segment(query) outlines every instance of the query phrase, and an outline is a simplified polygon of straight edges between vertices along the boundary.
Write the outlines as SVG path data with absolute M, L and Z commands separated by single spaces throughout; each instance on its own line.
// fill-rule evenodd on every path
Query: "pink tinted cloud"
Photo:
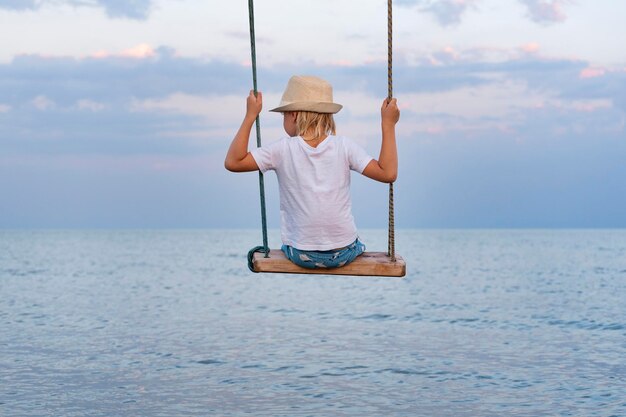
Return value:
M 125 57 L 136 58 L 145 58 L 152 57 L 156 54 L 153 49 L 150 45 L 146 44 L 140 44 L 136 46 L 125 50 L 121 52 L 121 55 Z
M 540 50 L 540 46 L 539 44 L 534 42 L 531 42 L 521 46 L 520 48 L 523 52 L 531 54 L 536 53 Z
M 148 44 L 143 43 L 130 48 L 124 50 L 118 53 L 111 53 L 105 50 L 100 50 L 90 55 L 92 58 L 101 59 L 112 57 L 121 57 L 137 59 L 142 59 L 154 57 L 156 54 L 155 50 Z
M 581 70 L 579 74 L 579 78 L 584 79 L 594 78 L 603 76 L 606 74 L 606 70 L 602 68 L 592 67 L 588 67 L 582 70 Z
M 353 67 L 357 66 L 357 63 L 353 61 L 346 59 L 339 59 L 341 60 L 336 60 L 330 63 L 332 65 L 340 67 Z

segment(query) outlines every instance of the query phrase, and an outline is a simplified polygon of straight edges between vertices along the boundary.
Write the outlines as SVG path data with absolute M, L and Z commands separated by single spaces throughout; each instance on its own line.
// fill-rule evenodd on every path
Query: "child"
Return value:
M 400 118 L 396 99 L 385 100 L 381 108 L 382 130 L 382 142 L 379 159 L 375 160 L 353 141 L 346 137 L 336 135 L 333 115 L 343 107 L 333 102 L 331 84 L 319 78 L 310 76 L 293 76 L 289 81 L 279 106 L 271 111 L 283 113 L 283 127 L 289 136 L 269 145 L 248 151 L 249 134 L 256 118 L 262 108 L 262 94 L 250 92 L 247 101 L 246 116 L 229 149 L 225 161 L 225 168 L 233 172 L 262 171 L 275 170 L 279 182 L 282 250 L 293 263 L 306 268 L 330 268 L 343 266 L 351 262 L 365 251 L 365 246 L 359 241 L 352 213 L 349 189 L 350 183 L 350 170 L 354 170 L 372 179 L 383 182 L 395 182 L 398 164 L 395 137 L 395 125 Z

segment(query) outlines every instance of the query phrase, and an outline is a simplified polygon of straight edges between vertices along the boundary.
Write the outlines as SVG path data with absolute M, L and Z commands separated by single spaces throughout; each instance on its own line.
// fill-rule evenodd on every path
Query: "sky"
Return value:
M 233 174 L 223 168 L 224 156 L 245 112 L 245 98 L 252 85 L 247 2 L 199 0 L 0 0 L 0 228 L 261 228 L 257 173 Z M 395 0 L 394 5 L 394 92 L 402 112 L 397 129 L 400 167 L 395 189 L 396 228 L 626 228 L 626 25 L 626 2 L 615 0 Z M 344 1 L 264 0 L 255 5 L 258 81 L 266 103 L 261 117 L 262 143 L 271 143 L 284 135 L 281 116 L 266 111 L 276 105 L 291 74 L 318 75 L 333 83 L 335 100 L 345 107 L 336 117 L 338 133 L 352 137 L 376 158 L 380 148 L 380 105 L 387 92 L 387 51 L 386 2 L 381 0 Z M 387 186 L 352 174 L 353 211 L 359 228 L 387 227 Z M 279 227 L 278 196 L 275 174 L 266 174 L 269 227 Z

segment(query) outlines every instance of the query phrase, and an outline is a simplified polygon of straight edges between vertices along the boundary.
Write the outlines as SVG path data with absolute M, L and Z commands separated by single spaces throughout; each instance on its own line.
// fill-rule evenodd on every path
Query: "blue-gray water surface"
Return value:
M 98 231 L 0 231 L 0 416 L 626 416 L 626 230 L 471 230 L 465 231 L 397 230 L 396 248 L 408 263 L 406 279 L 332 276 L 253 274 L 246 267 L 245 252 L 260 241 L 259 231 L 213 230 Z M 386 231 L 367 230 L 360 234 L 370 250 L 386 250 Z M 279 245 L 274 231 L 269 242 Z

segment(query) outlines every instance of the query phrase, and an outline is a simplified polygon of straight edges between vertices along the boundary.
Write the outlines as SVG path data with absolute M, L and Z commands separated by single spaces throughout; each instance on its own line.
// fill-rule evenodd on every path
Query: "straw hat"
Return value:
M 320 78 L 312 76 L 292 76 L 289 80 L 281 99 L 280 106 L 269 111 L 277 112 L 298 111 L 307 111 L 321 113 L 337 113 L 343 106 L 333 102 L 332 87 L 328 82 Z

